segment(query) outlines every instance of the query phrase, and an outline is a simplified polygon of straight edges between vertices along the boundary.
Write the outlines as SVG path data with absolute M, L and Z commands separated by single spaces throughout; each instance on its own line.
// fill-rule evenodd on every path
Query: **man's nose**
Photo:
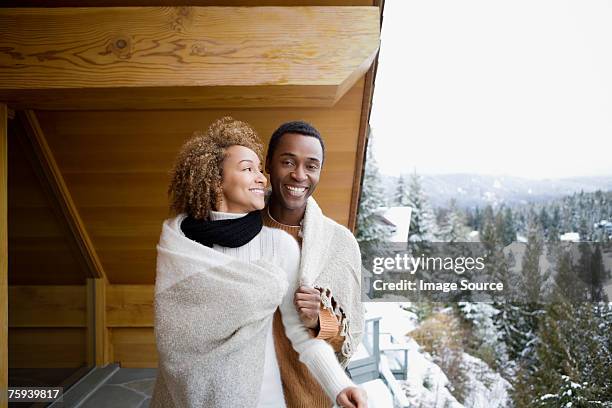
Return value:
M 291 173 L 293 178 L 297 181 L 304 181 L 306 178 L 306 174 L 302 166 L 299 166 Z

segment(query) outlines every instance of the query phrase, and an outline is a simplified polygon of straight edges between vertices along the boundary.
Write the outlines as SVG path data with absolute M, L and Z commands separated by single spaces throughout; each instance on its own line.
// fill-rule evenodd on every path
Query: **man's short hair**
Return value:
M 304 121 L 291 121 L 282 124 L 275 130 L 270 139 L 268 146 L 266 157 L 266 161 L 270 161 L 282 136 L 289 133 L 293 133 L 316 138 L 319 142 L 321 146 L 324 160 L 325 156 L 325 146 L 319 131 L 310 124 Z

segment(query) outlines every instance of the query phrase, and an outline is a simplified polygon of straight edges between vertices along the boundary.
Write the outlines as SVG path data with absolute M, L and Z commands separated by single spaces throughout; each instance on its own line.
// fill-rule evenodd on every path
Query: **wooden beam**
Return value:
M 368 69 L 379 47 L 379 7 L 115 7 L 111 8 L 0 8 L 0 98 L 19 108 L 60 109 L 122 109 L 301 106 L 332 106 Z
M 87 328 L 88 332 L 88 354 L 88 362 L 90 366 L 105 366 L 108 362 L 105 355 L 106 347 L 106 312 L 105 307 L 106 301 L 105 296 L 105 289 L 106 285 L 102 279 L 91 279 L 87 279 L 88 294 L 87 298 L 88 314 Z
M 95 290 L 95 364 L 98 366 L 103 366 L 111 362 L 108 357 L 108 335 L 106 311 L 106 290 L 107 284 L 101 279 L 95 279 L 94 292 Z
M 106 277 L 101 263 L 75 205 L 51 150 L 45 138 L 44 134 L 35 114 L 33 111 L 29 111 L 17 112 L 17 116 L 21 122 L 25 130 L 26 135 L 46 177 L 47 183 L 51 188 L 67 222 L 80 251 L 81 256 L 88 268 L 90 277 L 97 278 L 102 278 L 106 283 Z
M 7 199 L 8 181 L 7 177 L 8 163 L 8 128 L 7 124 L 8 118 L 8 109 L 6 104 L 0 102 L 0 408 L 4 408 L 8 406 L 8 402 L 5 398 L 8 387 L 8 226 Z
M 365 165 L 365 155 L 367 146 L 369 127 L 369 121 L 375 73 L 375 65 L 368 72 L 365 79 L 364 95 L 362 101 L 362 107 L 359 132 L 357 143 L 351 198 L 348 223 L 347 228 L 353 232 L 355 231 L 358 212 L 358 208 Z
M 369 6 L 373 5 L 373 0 L 5 0 L 2 7 L 122 7 L 145 6 L 211 6 L 234 7 L 275 6 L 293 7 L 298 6 Z
M 311 86 L 289 85 L 235 86 L 208 86 L 129 88 L 102 88 L 45 90 L 14 89 L 2 90 L 2 77 L 0 77 L 0 96 L 11 102 L 11 106 L 21 110 L 29 109 L 44 110 L 123 110 L 204 109 L 311 107 L 332 107 L 337 96 L 337 87 L 333 85 L 315 85 Z
M 373 62 L 366 75 L 362 103 L 360 125 L 356 153 L 350 209 L 349 215 L 348 228 L 354 232 L 356 225 L 359 202 L 363 178 L 365 156 L 369 133 L 369 122 L 372 105 L 374 86 L 378 63 L 378 53 Z M 380 27 L 382 27 L 382 23 L 384 4 L 384 0 L 375 0 L 375 4 L 379 10 Z
M 86 281 L 86 333 L 87 331 L 86 340 L 86 346 L 87 366 L 94 366 L 96 357 L 96 324 L 95 320 L 96 316 L 95 311 L 96 307 L 95 306 L 96 299 L 95 298 L 95 279 L 89 277 Z

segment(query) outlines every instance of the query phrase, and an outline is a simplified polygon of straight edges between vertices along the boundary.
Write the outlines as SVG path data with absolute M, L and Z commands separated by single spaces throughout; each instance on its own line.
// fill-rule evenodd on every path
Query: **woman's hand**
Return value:
M 341 391 L 338 395 L 336 399 L 336 404 L 344 408 L 367 408 L 367 396 L 366 392 L 362 389 L 358 387 L 347 387 Z
M 306 328 L 317 330 L 319 324 L 319 313 L 321 305 L 321 295 L 318 289 L 305 286 L 300 286 L 295 293 L 294 302 L 299 315 L 300 319 Z

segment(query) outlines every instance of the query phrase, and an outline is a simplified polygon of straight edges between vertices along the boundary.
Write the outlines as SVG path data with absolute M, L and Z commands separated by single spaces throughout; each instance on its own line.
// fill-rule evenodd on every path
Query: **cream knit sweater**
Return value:
M 263 227 L 261 232 L 255 238 L 245 245 L 237 248 L 214 246 L 216 250 L 245 262 L 251 262 L 262 258 L 282 268 L 287 274 L 288 288 L 279 307 L 286 334 L 293 346 L 300 356 L 300 361 L 306 365 L 333 402 L 337 396 L 346 387 L 355 386 L 353 382 L 349 379 L 339 363 L 331 346 L 323 340 L 312 338 L 300 320 L 293 302 L 295 292 L 299 286 L 298 275 L 300 263 L 300 248 L 294 239 L 284 231 L 267 227 Z M 282 388 L 277 380 L 278 371 L 278 364 L 272 341 L 272 328 L 270 324 L 268 332 L 268 346 L 266 350 L 262 389 L 265 392 L 278 392 L 282 401 Z M 277 403 L 278 399 L 274 396 L 268 395 L 261 395 L 259 407 L 281 407 Z M 210 216 L 211 220 L 238 218 L 246 214 L 211 212 Z

